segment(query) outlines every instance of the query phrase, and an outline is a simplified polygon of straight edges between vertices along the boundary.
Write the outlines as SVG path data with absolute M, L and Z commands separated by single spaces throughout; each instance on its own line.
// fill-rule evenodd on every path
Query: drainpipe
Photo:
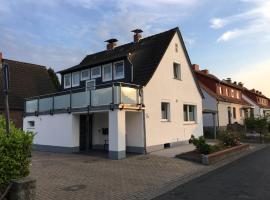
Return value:
M 128 53 L 128 54 L 127 58 L 129 62 L 131 65 L 131 82 L 133 82 L 134 76 L 134 71 L 133 73 L 134 69 L 133 65 L 130 59 L 131 53 Z
M 146 130 L 145 115 L 145 111 L 143 108 L 143 124 L 144 138 L 144 154 L 147 154 L 146 141 Z

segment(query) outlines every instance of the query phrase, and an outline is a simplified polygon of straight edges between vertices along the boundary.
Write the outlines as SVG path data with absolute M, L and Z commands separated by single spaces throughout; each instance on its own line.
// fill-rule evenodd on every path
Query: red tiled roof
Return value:
M 257 105 L 262 108 L 269 108 L 270 110 L 270 99 L 264 95 L 263 94 L 259 94 L 254 91 L 250 90 L 246 88 L 242 88 L 244 89 L 242 90 L 244 94 L 245 95 L 253 101 Z M 268 100 L 268 105 L 263 105 L 258 103 L 257 101 L 257 97 L 259 97 L 264 98 Z

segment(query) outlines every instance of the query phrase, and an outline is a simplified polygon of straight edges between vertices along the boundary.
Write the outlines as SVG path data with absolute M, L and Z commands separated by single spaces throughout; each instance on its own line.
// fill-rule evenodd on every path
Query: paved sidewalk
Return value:
M 164 149 L 152 152 L 149 154 L 154 155 L 168 157 L 173 158 L 177 155 L 183 153 L 194 150 L 195 148 L 193 144 L 184 144 L 182 145 L 166 149 Z
M 167 192 L 185 182 L 223 165 L 232 160 L 240 157 L 240 154 L 236 157 L 213 166 L 206 166 L 174 158 L 164 157 L 153 155 L 146 155 L 132 156 L 126 159 L 115 161 L 93 155 L 61 154 L 38 152 L 33 152 L 31 171 L 31 176 L 37 179 L 37 200 L 49 200 L 56 199 L 75 200 L 77 199 L 82 200 L 97 199 L 101 200 L 106 199 L 118 200 L 123 199 L 150 199 Z M 247 154 L 263 146 L 253 146 L 253 148 L 244 154 Z

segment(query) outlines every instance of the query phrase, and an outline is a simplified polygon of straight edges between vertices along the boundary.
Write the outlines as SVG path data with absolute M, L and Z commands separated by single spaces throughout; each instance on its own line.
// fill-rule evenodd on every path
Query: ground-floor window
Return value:
M 161 119 L 165 121 L 169 121 L 170 119 L 170 104 L 167 102 L 161 102 Z
M 184 106 L 183 104 L 184 116 L 184 121 L 187 122 L 195 122 L 196 120 L 196 106 L 194 105 L 189 105 L 185 104 Z
M 236 109 L 237 108 L 233 107 L 233 118 L 236 119 Z

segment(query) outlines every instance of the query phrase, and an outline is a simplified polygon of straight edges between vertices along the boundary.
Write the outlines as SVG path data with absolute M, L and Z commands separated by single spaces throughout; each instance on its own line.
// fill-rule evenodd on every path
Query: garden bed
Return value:
M 201 163 L 205 165 L 213 164 L 214 163 L 224 159 L 241 152 L 249 148 L 249 144 L 241 144 L 236 146 L 230 147 L 226 147 L 226 148 L 216 152 L 208 154 L 200 154 L 199 151 L 195 150 L 181 154 L 180 154 L 175 157 L 187 160 Z

